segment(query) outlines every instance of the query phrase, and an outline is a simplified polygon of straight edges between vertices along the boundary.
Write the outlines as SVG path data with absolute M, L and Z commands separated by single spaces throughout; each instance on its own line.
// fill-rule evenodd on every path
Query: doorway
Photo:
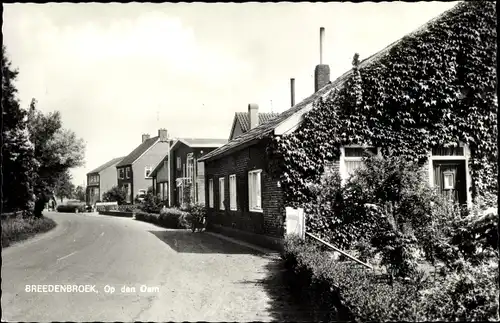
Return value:
M 438 190 L 438 192 L 451 200 L 460 204 L 466 204 L 467 202 L 466 168 L 464 160 L 446 160 L 438 161 L 433 161 L 434 185 Z

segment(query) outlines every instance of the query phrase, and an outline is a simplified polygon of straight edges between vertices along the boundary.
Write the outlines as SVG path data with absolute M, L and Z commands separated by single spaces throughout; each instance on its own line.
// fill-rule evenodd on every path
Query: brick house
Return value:
M 292 103 L 292 107 L 266 123 L 255 127 L 201 158 L 205 164 L 207 192 L 206 196 L 209 225 L 213 230 L 270 247 L 279 248 L 285 232 L 286 215 L 283 190 L 279 179 L 272 176 L 268 167 L 267 149 L 270 141 L 295 132 L 303 122 L 305 114 L 313 109 L 314 103 L 329 96 L 336 90 L 341 88 L 353 74 L 352 69 L 330 83 L 329 66 L 323 64 L 320 58 L 320 63 L 315 70 L 315 93 L 297 104 Z M 472 181 L 470 168 L 471 148 L 460 141 L 457 147 L 437 147 L 429 148 L 427 162 L 423 166 L 428 172 L 429 183 L 442 193 L 449 193 L 457 202 L 470 204 L 472 199 L 471 192 Z M 332 163 L 323 162 L 325 169 L 337 169 L 344 182 L 362 163 L 362 153 L 367 150 L 377 154 L 381 152 L 379 147 L 353 146 L 340 147 L 340 157 Z M 392 54 L 393 49 L 403 40 L 399 40 L 359 63 L 359 70 L 375 65 L 382 59 Z M 418 29 L 413 35 L 429 31 L 431 26 L 436 26 L 449 18 L 445 13 Z M 324 31 L 323 27 L 320 31 L 320 45 L 323 41 Z M 451 129 L 457 126 L 450 124 Z
M 111 160 L 93 170 L 87 174 L 86 202 L 91 205 L 95 204 L 98 201 L 102 201 L 102 197 L 104 193 L 116 185 L 117 181 L 117 177 L 116 166 L 124 157 L 119 157 Z
M 154 193 L 158 195 L 163 201 L 169 201 L 169 206 L 181 206 L 185 201 L 185 197 L 186 189 L 189 189 L 189 195 L 192 202 L 197 203 L 204 204 L 205 199 L 204 170 L 204 163 L 198 163 L 198 159 L 202 156 L 225 144 L 228 141 L 224 139 L 214 139 L 178 138 L 171 141 L 171 145 L 168 152 L 156 166 L 151 173 L 153 180 Z M 172 163 L 169 163 L 169 156 Z M 167 185 L 170 181 L 171 185 Z
M 127 194 L 126 203 L 133 203 L 135 197 L 141 193 L 145 193 L 153 185 L 153 181 L 151 174 L 154 166 L 158 164 L 168 150 L 170 145 L 167 130 L 163 129 L 158 129 L 158 136 L 152 138 L 147 134 L 142 134 L 142 142 L 135 149 L 116 165 L 117 179 L 117 186 L 125 188 Z

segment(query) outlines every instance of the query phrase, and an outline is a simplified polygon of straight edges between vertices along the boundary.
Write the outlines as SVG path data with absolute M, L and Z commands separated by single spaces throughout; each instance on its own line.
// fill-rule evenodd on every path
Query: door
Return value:
M 434 184 L 438 189 L 439 192 L 450 199 L 461 204 L 465 204 L 467 201 L 465 168 L 465 161 L 433 161 L 434 175 Z

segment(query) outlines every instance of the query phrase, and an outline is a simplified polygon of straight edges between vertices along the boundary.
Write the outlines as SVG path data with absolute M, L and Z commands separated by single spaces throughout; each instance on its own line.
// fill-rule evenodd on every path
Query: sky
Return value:
M 86 142 L 85 165 L 71 170 L 75 185 L 85 184 L 87 172 L 116 157 L 125 156 L 141 143 L 141 136 L 144 132 L 156 137 L 159 128 L 167 128 L 171 137 L 212 138 L 228 138 L 235 112 L 246 112 L 249 103 L 259 104 L 259 112 L 282 112 L 290 107 L 290 78 L 295 78 L 295 103 L 314 93 L 314 68 L 319 62 L 319 28 L 325 27 L 325 37 L 323 62 L 330 65 L 332 81 L 350 68 L 354 53 L 359 53 L 361 60 L 377 52 L 458 3 L 454 2 L 374 2 L 283 3 L 177 3 L 155 4 L 150 3 L 4 4 L 3 23 L 3 38 L 11 61 L 19 70 L 17 85 L 21 105 L 27 109 L 32 97 L 37 99 L 39 109 L 45 112 L 60 110 L 64 127 L 72 130 Z

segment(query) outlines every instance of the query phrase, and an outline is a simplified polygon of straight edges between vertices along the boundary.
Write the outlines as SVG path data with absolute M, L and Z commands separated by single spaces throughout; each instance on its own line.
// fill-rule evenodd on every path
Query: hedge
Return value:
M 189 227 L 190 213 L 174 208 L 168 208 L 160 214 L 152 213 L 148 213 L 140 211 L 136 213 L 135 217 L 137 221 L 138 220 L 155 224 L 168 228 L 180 229 Z
M 434 280 L 419 274 L 409 280 L 396 280 L 391 283 L 374 272 L 355 267 L 350 262 L 340 262 L 331 258 L 329 254 L 316 245 L 306 243 L 296 238 L 287 238 L 282 256 L 288 277 L 287 283 L 296 299 L 309 307 L 315 316 L 315 321 L 423 321 L 488 320 L 493 321 L 498 320 L 498 265 L 471 267 L 460 273 Z

